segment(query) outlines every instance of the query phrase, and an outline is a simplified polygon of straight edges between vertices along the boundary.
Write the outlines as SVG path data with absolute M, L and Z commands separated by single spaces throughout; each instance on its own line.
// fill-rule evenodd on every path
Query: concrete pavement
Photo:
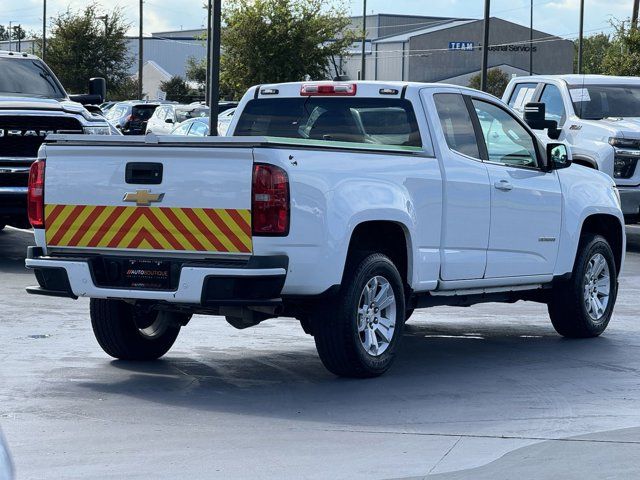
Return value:
M 98 348 L 88 322 L 88 301 L 28 296 L 23 287 L 34 283 L 33 275 L 22 268 L 24 251 L 31 238 L 26 232 L 0 232 L 0 424 L 12 450 L 19 479 L 42 478 L 350 478 L 418 478 L 433 474 L 437 478 L 506 478 L 638 478 L 640 474 L 640 332 L 638 324 L 640 289 L 640 254 L 629 253 L 614 319 L 606 333 L 598 339 L 570 341 L 555 335 L 542 305 L 521 302 L 511 305 L 488 304 L 469 308 L 436 308 L 417 312 L 409 323 L 402 351 L 394 368 L 383 378 L 362 381 L 339 379 L 325 371 L 315 353 L 313 342 L 292 319 L 278 319 L 244 331 L 236 331 L 220 318 L 197 316 L 182 332 L 172 351 L 161 361 L 149 363 L 114 362 Z

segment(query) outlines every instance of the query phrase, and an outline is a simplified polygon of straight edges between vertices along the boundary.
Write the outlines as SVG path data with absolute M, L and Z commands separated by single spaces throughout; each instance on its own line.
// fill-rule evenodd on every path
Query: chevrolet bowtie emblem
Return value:
M 135 202 L 137 206 L 149 206 L 153 202 L 162 202 L 165 193 L 155 194 L 151 193 L 149 190 L 145 189 L 143 190 L 138 190 L 134 193 L 126 192 L 123 198 L 123 201 L 128 202 Z

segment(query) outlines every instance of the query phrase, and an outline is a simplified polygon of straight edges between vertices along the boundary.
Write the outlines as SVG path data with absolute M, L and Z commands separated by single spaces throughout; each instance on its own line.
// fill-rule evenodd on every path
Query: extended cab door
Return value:
M 481 160 L 479 147 L 470 112 L 459 89 L 438 88 L 438 92 L 429 97 L 427 88 L 422 92 L 427 105 L 426 109 L 434 117 L 430 124 L 442 126 L 434 129 L 434 145 L 441 160 L 443 181 L 443 211 L 441 253 L 441 280 L 452 280 L 480 279 L 484 276 L 489 238 L 491 192 L 487 167 Z
M 535 138 L 514 115 L 503 106 L 485 99 L 472 98 L 471 102 L 477 118 L 476 126 L 482 137 L 481 153 L 489 174 L 491 185 L 491 224 L 485 278 L 537 275 L 553 273 L 557 255 L 561 225 L 562 209 L 560 182 L 556 171 L 546 172 L 542 170 L 539 147 Z

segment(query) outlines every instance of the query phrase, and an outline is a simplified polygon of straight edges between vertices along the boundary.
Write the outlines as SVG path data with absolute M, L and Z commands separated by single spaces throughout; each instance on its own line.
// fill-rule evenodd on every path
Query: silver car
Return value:
M 14 480 L 14 473 L 13 466 L 7 445 L 5 439 L 0 431 L 0 480 Z

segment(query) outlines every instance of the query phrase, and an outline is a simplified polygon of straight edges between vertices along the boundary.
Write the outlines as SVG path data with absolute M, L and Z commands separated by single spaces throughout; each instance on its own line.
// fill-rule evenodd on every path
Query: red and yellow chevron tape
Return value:
M 132 249 L 250 253 L 252 249 L 251 224 L 251 211 L 246 209 L 224 209 L 111 206 L 65 205 L 46 204 L 45 210 L 46 242 L 51 246 Z

